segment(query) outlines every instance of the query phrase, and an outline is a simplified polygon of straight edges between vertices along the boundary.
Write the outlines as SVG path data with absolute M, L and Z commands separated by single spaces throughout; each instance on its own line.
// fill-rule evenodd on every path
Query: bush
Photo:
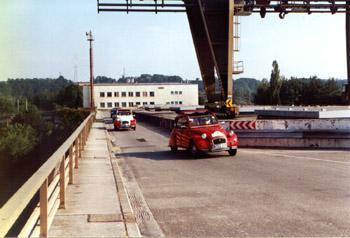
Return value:
M 15 124 L 9 125 L 3 128 L 0 133 L 0 157 L 5 158 L 13 159 L 20 158 L 26 155 L 32 151 L 39 141 L 34 129 L 30 126 L 16 123 Z

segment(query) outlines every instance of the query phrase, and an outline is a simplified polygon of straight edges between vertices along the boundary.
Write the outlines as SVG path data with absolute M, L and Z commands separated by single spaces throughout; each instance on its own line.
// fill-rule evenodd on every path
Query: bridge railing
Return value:
M 49 228 L 53 220 L 56 213 L 59 208 L 65 208 L 65 195 L 67 186 L 74 182 L 74 175 L 73 170 L 79 166 L 79 158 L 81 158 L 83 149 L 85 144 L 94 119 L 94 114 L 91 113 L 72 134 L 55 152 L 26 182 L 0 209 L 0 237 L 5 237 L 35 195 L 39 193 L 39 202 L 31 212 L 29 218 L 24 225 L 19 233 L 18 237 L 47 237 Z

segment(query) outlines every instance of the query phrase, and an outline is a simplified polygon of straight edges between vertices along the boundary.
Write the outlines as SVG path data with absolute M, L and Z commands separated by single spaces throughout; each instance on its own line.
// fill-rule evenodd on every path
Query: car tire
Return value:
M 115 126 L 114 125 L 114 130 L 117 131 L 119 131 L 119 128 Z
M 190 147 L 188 149 L 189 152 L 193 158 L 197 158 L 199 154 L 199 153 L 194 142 L 193 141 L 190 145 Z
M 229 149 L 229 151 L 228 151 L 230 156 L 235 156 L 237 153 L 237 149 Z
M 136 126 L 131 128 L 134 130 L 135 131 L 136 130 Z
M 176 153 L 178 149 L 178 147 L 176 146 L 170 146 L 171 152 Z

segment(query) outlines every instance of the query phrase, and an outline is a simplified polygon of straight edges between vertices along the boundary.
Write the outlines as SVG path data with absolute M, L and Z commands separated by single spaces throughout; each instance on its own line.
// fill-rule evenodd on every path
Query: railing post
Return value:
M 48 181 L 46 178 L 45 180 L 41 187 L 40 188 L 40 229 L 40 237 L 47 237 L 48 235 Z
M 73 175 L 73 145 L 71 145 L 69 151 L 69 184 L 73 184 L 74 180 Z
M 78 164 L 79 158 L 79 136 L 78 136 L 75 141 L 75 167 L 76 169 L 80 166 Z
M 63 157 L 60 164 L 60 208 L 65 208 L 65 156 L 63 156 Z

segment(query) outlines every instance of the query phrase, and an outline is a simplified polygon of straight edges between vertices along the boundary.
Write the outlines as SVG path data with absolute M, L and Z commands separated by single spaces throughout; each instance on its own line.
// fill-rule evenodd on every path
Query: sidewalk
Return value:
M 93 125 L 80 161 L 78 169 L 74 170 L 74 184 L 67 186 L 66 201 L 66 208 L 58 210 L 51 227 L 49 231 L 49 236 L 54 237 L 127 237 L 126 225 L 124 221 L 119 200 L 114 176 L 107 144 L 107 139 L 104 124 L 96 122 Z

